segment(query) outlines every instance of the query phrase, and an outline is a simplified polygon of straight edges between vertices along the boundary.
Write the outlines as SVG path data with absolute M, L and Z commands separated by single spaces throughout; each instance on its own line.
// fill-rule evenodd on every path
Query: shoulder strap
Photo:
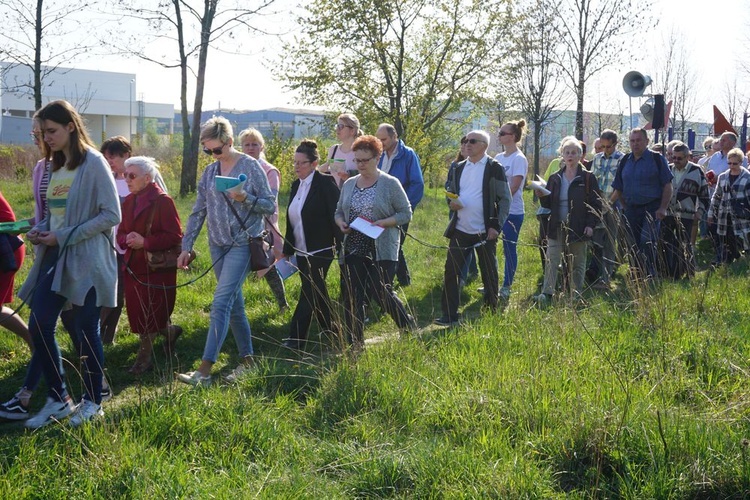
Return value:
M 240 224 L 242 231 L 248 231 L 245 224 L 257 202 L 257 196 L 248 212 L 247 217 L 243 220 L 241 219 L 237 211 L 234 207 L 225 193 L 222 193 L 223 197 L 227 203 L 230 209 Z
M 152 225 L 156 210 L 157 210 L 157 204 L 155 199 L 152 210 L 149 213 L 146 225 L 145 237 L 147 237 L 151 236 L 151 231 Z
M 334 147 L 333 151 L 331 155 L 331 159 L 334 159 L 339 145 L 337 143 Z

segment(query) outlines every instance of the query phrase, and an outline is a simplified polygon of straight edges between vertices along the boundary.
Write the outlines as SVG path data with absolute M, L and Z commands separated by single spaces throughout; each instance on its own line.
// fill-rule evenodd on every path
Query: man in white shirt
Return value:
M 459 322 L 460 272 L 469 254 L 476 248 L 484 289 L 484 304 L 493 311 L 497 309 L 499 282 L 496 254 L 497 240 L 501 229 L 508 215 L 511 201 L 511 195 L 504 168 L 486 153 L 490 139 L 489 134 L 480 130 L 475 130 L 467 134 L 464 145 L 468 158 L 457 166 L 452 177 L 448 179 L 447 197 L 451 212 L 451 220 L 445 234 L 450 240 L 445 267 L 443 291 L 441 297 L 442 316 L 434 321 L 437 325 L 452 326 Z

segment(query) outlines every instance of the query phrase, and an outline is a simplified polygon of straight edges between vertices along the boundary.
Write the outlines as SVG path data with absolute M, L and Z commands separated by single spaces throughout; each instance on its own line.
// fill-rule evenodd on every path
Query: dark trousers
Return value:
M 67 299 L 51 290 L 53 275 L 47 272 L 54 266 L 57 259 L 57 247 L 49 247 L 46 252 L 39 276 L 37 286 L 32 295 L 29 331 L 35 348 L 30 365 L 38 364 L 48 386 L 48 396 L 61 402 L 67 395 L 61 354 L 55 336 L 56 324 Z M 98 404 L 101 402 L 101 393 L 104 358 L 99 328 L 100 307 L 96 306 L 96 291 L 92 287 L 81 306 L 73 306 L 71 318 L 74 322 L 69 326 L 71 335 L 76 335 L 74 344 L 79 355 L 84 362 L 83 382 L 86 390 L 86 398 Z
M 449 248 L 445 266 L 443 293 L 441 299 L 442 315 L 452 321 L 458 320 L 458 311 L 460 295 L 459 278 L 466 261 L 470 254 L 475 251 L 474 245 L 485 242 L 476 247 L 476 251 L 484 289 L 484 304 L 494 310 L 497 309 L 499 281 L 496 254 L 497 240 L 488 241 L 485 234 L 468 234 L 454 229 L 454 234 L 450 239 Z
M 116 296 L 117 304 L 114 308 L 106 307 L 102 307 L 100 321 L 101 338 L 103 343 L 108 345 L 113 343 L 115 337 L 118 324 L 124 305 L 124 279 L 125 267 L 124 256 L 118 252 L 117 257 L 118 278 Z
M 644 277 L 657 277 L 657 254 L 656 249 L 660 232 L 660 221 L 656 219 L 655 213 L 661 203 L 658 199 L 644 205 L 627 205 L 624 210 L 628 236 L 628 253 L 631 259 L 631 265 L 639 270 Z
M 403 249 L 409 227 L 409 223 L 400 226 L 400 242 L 396 275 L 399 283 L 403 286 L 407 286 L 411 284 L 411 279 L 410 274 L 404 254 Z
M 731 215 L 728 215 L 727 220 L 726 235 L 719 235 L 717 229 L 719 225 L 715 222 L 708 224 L 708 231 L 715 248 L 715 262 L 719 264 L 728 263 L 732 262 L 740 257 L 740 251 L 743 245 L 736 236 L 733 229 L 733 223 Z
M 303 343 L 306 339 L 314 314 L 320 328 L 325 331 L 334 331 L 338 329 L 332 324 L 330 300 L 326 284 L 326 277 L 332 261 L 333 254 L 330 250 L 310 257 L 297 255 L 297 265 L 300 273 L 301 287 L 299 299 L 291 320 L 289 337 Z
M 368 258 L 356 255 L 346 255 L 343 269 L 343 289 L 345 312 L 345 325 L 349 343 L 359 346 L 364 345 L 364 333 L 365 305 L 368 298 L 366 292 L 372 293 L 381 308 L 389 314 L 399 328 L 408 328 L 413 320 L 409 316 L 403 304 L 393 291 L 392 284 L 396 271 L 397 261 L 374 261 Z
M 661 240 L 664 252 L 665 268 L 665 272 L 667 276 L 673 279 L 679 279 L 686 275 L 690 275 L 694 273 L 693 264 L 693 257 L 692 246 L 690 241 L 693 224 L 693 219 L 668 216 L 662 221 L 661 228 Z

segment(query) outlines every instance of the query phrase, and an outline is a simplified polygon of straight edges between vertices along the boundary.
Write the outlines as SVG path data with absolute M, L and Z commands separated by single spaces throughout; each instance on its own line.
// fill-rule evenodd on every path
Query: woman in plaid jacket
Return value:
M 716 264 L 729 263 L 738 258 L 743 247 L 748 250 L 748 233 L 750 233 L 750 172 L 742 166 L 744 154 L 740 148 L 734 148 L 727 153 L 728 170 L 719 175 L 708 213 L 708 219 L 709 225 L 716 220 L 719 239 Z

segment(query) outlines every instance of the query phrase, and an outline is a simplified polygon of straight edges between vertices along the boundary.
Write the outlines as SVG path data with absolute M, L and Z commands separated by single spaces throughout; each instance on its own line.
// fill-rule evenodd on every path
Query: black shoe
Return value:
M 451 318 L 447 316 L 443 316 L 435 319 L 433 323 L 440 326 L 446 326 L 450 327 L 457 326 L 460 322 L 459 318 Z
M 284 339 L 283 346 L 286 348 L 294 350 L 303 350 L 304 346 L 304 340 L 293 338 Z

